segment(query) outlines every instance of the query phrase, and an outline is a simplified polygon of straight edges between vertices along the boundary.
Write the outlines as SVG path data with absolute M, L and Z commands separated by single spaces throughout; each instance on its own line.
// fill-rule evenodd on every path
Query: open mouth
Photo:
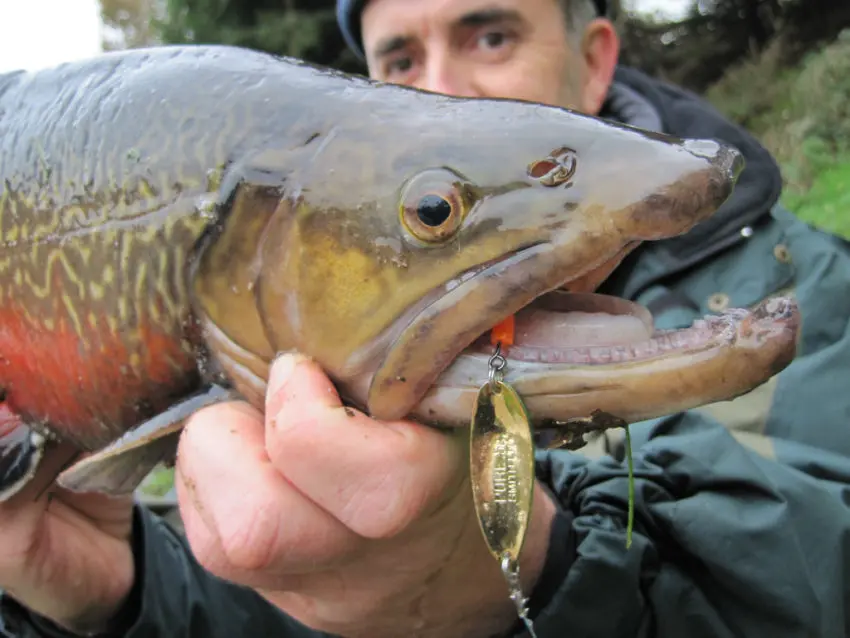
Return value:
M 502 354 L 512 360 L 530 363 L 578 365 L 621 363 L 645 360 L 678 350 L 692 351 L 734 339 L 736 335 L 734 319 L 744 311 L 732 311 L 728 314 L 700 319 L 687 328 L 671 330 L 655 330 L 653 318 L 649 310 L 638 304 L 621 298 L 595 293 L 579 293 L 557 290 L 538 297 L 515 314 L 515 328 L 513 344 L 501 344 Z M 489 330 L 467 348 L 468 352 L 492 353 L 494 348 Z
M 501 352 L 508 361 L 504 379 L 521 395 L 535 429 L 560 428 L 566 424 L 568 433 L 584 432 L 649 419 L 736 397 L 756 387 L 787 366 L 795 355 L 800 318 L 794 297 L 778 296 L 769 298 L 748 309 L 737 308 L 696 320 L 688 327 L 658 331 L 647 308 L 614 296 L 556 290 L 542 295 L 516 311 L 512 344 L 503 344 Z M 496 352 L 489 330 L 456 355 L 419 400 L 412 415 L 426 423 L 446 427 L 467 425 L 479 390 L 487 378 L 487 359 Z M 600 412 L 614 418 L 597 422 L 589 417 Z
M 540 243 L 468 270 L 423 300 L 396 339 L 370 382 L 368 404 L 373 415 L 384 420 L 401 418 L 416 407 L 416 417 L 444 424 L 468 417 L 467 404 L 487 377 L 487 360 L 496 350 L 491 338 L 493 326 L 508 314 L 515 317 L 512 343 L 501 345 L 508 362 L 506 377 L 524 396 L 536 419 L 560 419 L 606 407 L 623 418 L 637 419 L 739 394 L 784 366 L 793 354 L 798 321 L 795 303 L 786 297 L 767 300 L 750 309 L 732 309 L 694 321 L 689 327 L 657 331 L 649 309 L 625 299 L 591 292 L 571 292 L 564 289 L 598 268 L 608 268 L 615 258 L 599 259 L 599 246 L 565 253 L 552 244 Z M 620 254 L 609 247 L 607 255 Z M 591 267 L 581 267 L 594 257 Z

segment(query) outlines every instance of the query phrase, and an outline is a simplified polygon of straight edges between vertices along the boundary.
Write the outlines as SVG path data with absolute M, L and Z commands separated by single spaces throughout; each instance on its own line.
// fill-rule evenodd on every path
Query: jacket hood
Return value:
M 724 117 L 704 99 L 684 89 L 653 78 L 635 69 L 620 66 L 616 69 L 610 93 L 599 116 L 635 126 L 684 138 L 706 138 L 732 144 L 744 155 L 746 165 L 731 196 L 712 217 L 680 237 L 644 244 L 629 257 L 635 259 L 651 255 L 657 262 L 653 279 L 673 274 L 693 266 L 745 238 L 741 230 L 756 225 L 767 217 L 779 198 L 782 187 L 781 172 L 775 160 L 753 135 Z M 646 281 L 628 281 L 625 292 L 631 296 L 650 282 Z

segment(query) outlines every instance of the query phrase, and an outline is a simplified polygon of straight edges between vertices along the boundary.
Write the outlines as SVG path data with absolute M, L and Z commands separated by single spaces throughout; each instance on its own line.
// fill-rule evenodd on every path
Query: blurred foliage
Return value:
M 175 471 L 173 467 L 158 466 L 148 474 L 144 481 L 140 485 L 138 489 L 140 496 L 158 499 L 166 497 L 174 486 L 174 473 Z
M 100 0 L 101 16 L 104 28 L 102 43 L 104 50 L 118 50 L 156 44 L 160 42 L 157 20 L 157 10 L 161 8 L 158 0 Z
M 777 43 L 765 49 L 763 53 L 730 69 L 723 78 L 706 92 L 706 96 L 719 110 L 754 133 L 776 157 L 782 169 L 786 186 L 783 195 L 784 203 L 802 219 L 850 238 L 850 30 L 846 30 L 831 44 L 806 54 L 797 66 L 787 67 L 782 63 L 783 54 Z
M 833 39 L 846 27 L 850 26 L 850 2 L 831 0 L 693 0 L 685 19 L 675 22 L 668 22 L 651 15 L 647 16 L 625 12 L 615 18 L 622 41 L 622 63 L 642 69 L 652 75 L 701 93 L 722 77 L 729 67 L 747 59 L 759 56 L 770 47 L 774 47 L 777 63 L 783 68 L 795 65 L 808 52 Z
M 163 7 L 162 16 L 155 21 L 159 36 L 165 43 L 216 43 L 242 46 L 281 55 L 296 57 L 349 72 L 362 73 L 366 71 L 359 60 L 346 46 L 336 24 L 334 0 L 159 0 Z

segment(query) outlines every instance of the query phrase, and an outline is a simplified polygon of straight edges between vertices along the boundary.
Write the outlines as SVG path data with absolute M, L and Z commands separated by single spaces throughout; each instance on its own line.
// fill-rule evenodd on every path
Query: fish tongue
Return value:
M 646 308 L 620 298 L 590 293 L 570 293 L 562 291 L 556 291 L 543 296 L 516 314 L 514 345 L 520 346 L 554 348 L 563 348 L 624 345 L 651 339 L 654 329 L 652 317 Z

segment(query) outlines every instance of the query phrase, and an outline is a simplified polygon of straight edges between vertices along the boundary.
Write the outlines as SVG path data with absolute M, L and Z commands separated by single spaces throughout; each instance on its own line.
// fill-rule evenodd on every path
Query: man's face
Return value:
M 609 51 L 613 34 L 608 21 L 596 20 L 587 31 L 577 37 L 568 33 L 563 12 L 557 0 L 368 0 L 362 15 L 362 34 L 371 76 L 380 80 L 462 97 L 502 97 L 534 101 L 596 114 L 606 91 L 613 65 Z M 603 31 L 601 44 L 598 36 L 600 27 Z

